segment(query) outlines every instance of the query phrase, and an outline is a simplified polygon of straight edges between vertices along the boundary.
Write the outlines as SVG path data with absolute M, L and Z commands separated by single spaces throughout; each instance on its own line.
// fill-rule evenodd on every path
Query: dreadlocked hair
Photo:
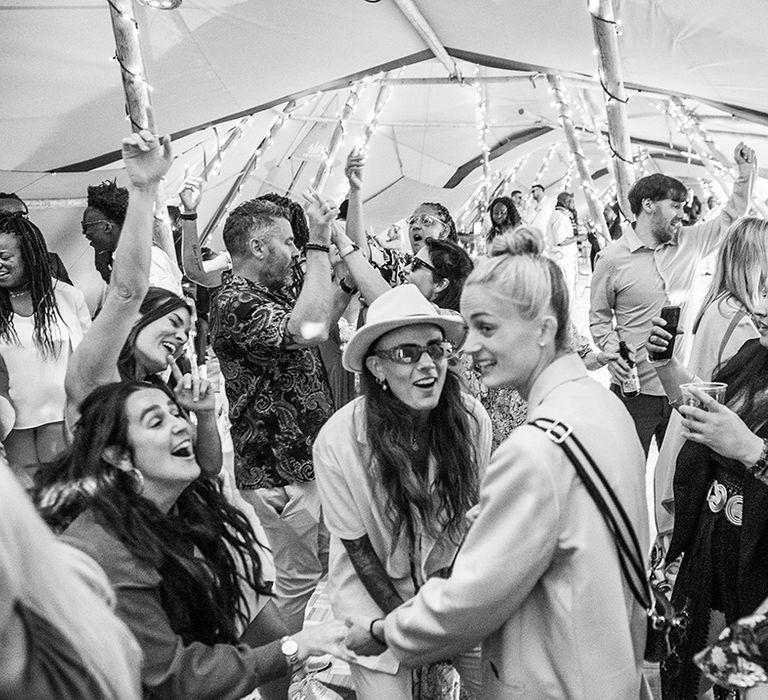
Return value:
M 29 286 L 33 308 L 34 324 L 33 341 L 44 357 L 57 357 L 59 352 L 53 338 L 53 328 L 56 324 L 59 314 L 53 290 L 53 284 L 48 256 L 48 250 L 42 234 L 35 224 L 21 214 L 0 214 L 0 233 L 12 235 L 18 240 L 27 282 Z M 19 340 L 13 324 L 13 311 L 9 289 L 0 288 L 0 338 L 6 342 L 18 344 Z
M 118 187 L 115 180 L 110 181 L 103 181 L 100 185 L 88 186 L 87 193 L 87 206 L 98 210 L 109 219 L 122 227 L 125 220 L 128 204 L 129 194 L 127 189 L 122 187 Z
M 471 421 L 477 426 L 477 419 L 469 412 L 462 396 L 461 381 L 449 368 L 437 407 L 432 410 L 425 429 L 415 434 L 412 428 L 414 421 L 408 419 L 411 410 L 390 392 L 382 389 L 365 364 L 360 380 L 365 399 L 367 439 L 372 451 L 372 466 L 386 493 L 386 512 L 394 531 L 392 542 L 393 550 L 403 529 L 411 540 L 416 530 L 412 515 L 412 506 L 416 510 L 425 529 L 434 537 L 445 531 L 457 546 L 466 528 L 465 512 L 478 501 L 478 461 Z M 428 459 L 434 457 L 435 467 L 434 485 L 428 483 Z M 414 441 L 422 443 L 415 455 Z M 416 464 L 418 455 L 423 455 L 423 464 Z
M 305 247 L 309 239 L 309 227 L 303 209 L 300 204 L 286 197 L 273 193 L 269 193 L 256 198 L 256 199 L 269 201 L 276 204 L 288 211 L 288 217 L 294 237 L 294 242 L 296 246 L 301 252 L 305 252 Z
M 87 508 L 92 512 L 96 521 L 122 542 L 135 558 L 158 571 L 161 577 L 160 589 L 162 604 L 169 617 L 173 630 L 188 644 L 195 641 L 208 645 L 220 643 L 233 644 L 238 640 L 237 621 L 246 626 L 252 615 L 242 588 L 247 585 L 261 595 L 269 595 L 269 590 L 263 580 L 257 539 L 248 521 L 240 511 L 228 503 L 216 478 L 201 475 L 184 490 L 168 514 L 137 492 L 131 475 L 104 460 L 105 450 L 110 447 L 134 459 L 133 451 L 129 441 L 125 407 L 129 397 L 138 391 L 161 390 L 175 403 L 173 395 L 166 387 L 140 382 L 121 382 L 100 386 L 84 400 L 70 450 L 37 490 L 36 499 L 40 513 L 54 530 L 60 531 Z
M 448 209 L 442 204 L 434 202 L 425 202 L 420 205 L 434 208 L 437 212 L 438 217 L 447 227 L 447 233 L 440 238 L 456 243 L 458 241 L 458 235 L 455 223 Z

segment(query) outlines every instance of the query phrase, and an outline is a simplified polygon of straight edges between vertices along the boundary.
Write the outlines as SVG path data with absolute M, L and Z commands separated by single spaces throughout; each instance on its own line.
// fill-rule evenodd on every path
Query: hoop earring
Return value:
M 387 386 L 386 378 L 382 377 L 378 377 L 377 376 L 376 381 L 379 385 L 382 391 L 385 392 L 388 390 L 388 384 Z
M 134 467 L 125 472 L 129 479 L 133 490 L 136 495 L 140 495 L 143 493 L 145 485 L 145 481 L 143 473 Z

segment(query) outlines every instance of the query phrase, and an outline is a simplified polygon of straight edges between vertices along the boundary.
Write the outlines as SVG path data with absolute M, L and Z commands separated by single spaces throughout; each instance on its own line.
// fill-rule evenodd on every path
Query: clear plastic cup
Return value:
M 708 395 L 715 399 L 719 403 L 723 403 L 727 386 L 727 383 L 713 382 L 693 382 L 680 385 L 683 406 L 684 405 L 702 408 L 702 405 L 698 398 L 691 393 L 691 388 L 695 389 Z

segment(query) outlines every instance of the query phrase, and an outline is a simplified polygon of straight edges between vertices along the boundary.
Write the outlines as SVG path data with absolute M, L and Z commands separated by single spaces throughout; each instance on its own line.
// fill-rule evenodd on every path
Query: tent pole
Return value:
M 204 244 L 228 211 L 232 203 L 240 193 L 244 185 L 252 173 L 258 166 L 263 153 L 270 148 L 277 133 L 296 106 L 295 101 L 291 100 L 274 120 L 267 134 L 262 140 L 236 179 L 227 194 L 219 204 L 214 214 L 199 237 L 200 245 Z
M 126 111 L 133 133 L 145 129 L 154 132 L 155 126 L 151 108 L 150 87 L 147 82 L 139 35 L 138 23 L 135 18 L 133 0 L 108 0 L 116 48 L 115 58 L 120 65 L 122 81 L 126 100 Z
M 576 132 L 564 85 L 560 75 L 548 74 L 547 79 L 556 100 L 563 130 L 576 166 L 592 220 L 600 230 L 601 234 L 606 240 L 610 240 L 609 230 L 603 214 L 603 208 L 599 200 L 590 174 L 579 138 Z
M 598 57 L 598 67 L 605 96 L 609 135 L 609 146 L 611 150 L 616 178 L 618 203 L 625 219 L 631 220 L 632 216 L 628 198 L 628 193 L 634 178 L 632 169 L 633 165 L 626 105 L 628 100 L 624 87 L 621 71 L 617 32 L 618 24 L 614 17 L 612 0 L 589 0 L 589 6 Z
M 339 115 L 337 123 L 330 140 L 327 156 L 320 164 L 312 186 L 318 193 L 322 194 L 332 168 L 333 162 L 343 142 L 346 131 L 346 123 L 354 114 L 359 104 L 360 94 L 368 81 L 362 80 L 353 84 L 346 101 Z
M 461 81 L 461 73 L 455 60 L 451 58 L 429 23 L 416 5 L 413 0 L 393 0 L 402 13 L 434 54 L 437 59 L 441 62 L 448 72 L 450 77 Z

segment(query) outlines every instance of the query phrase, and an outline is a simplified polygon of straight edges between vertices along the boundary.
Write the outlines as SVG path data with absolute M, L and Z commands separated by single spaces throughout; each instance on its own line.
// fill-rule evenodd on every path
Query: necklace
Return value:
M 9 291 L 9 294 L 11 298 L 17 298 L 25 295 L 29 293 L 29 290 L 26 289 L 18 291 L 14 292 L 15 291 Z

